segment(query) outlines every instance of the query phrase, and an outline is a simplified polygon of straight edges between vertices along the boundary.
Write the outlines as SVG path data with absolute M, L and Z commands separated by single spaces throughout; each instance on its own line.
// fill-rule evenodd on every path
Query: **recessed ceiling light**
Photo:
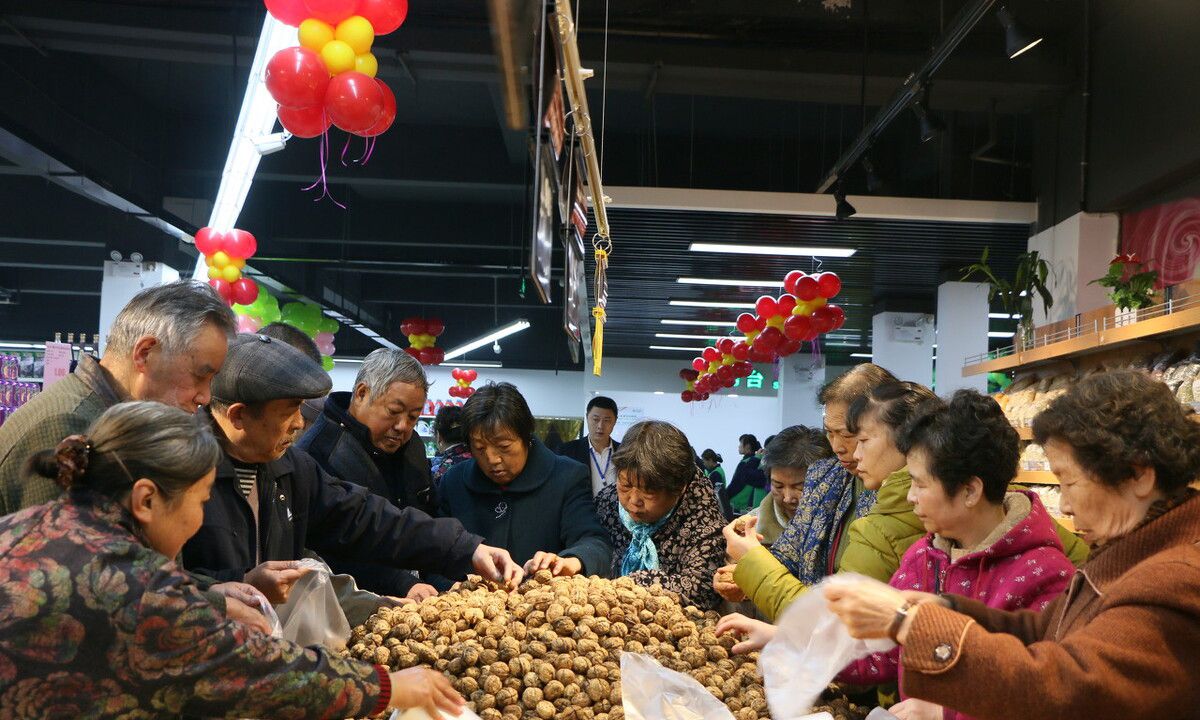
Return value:
M 709 278 L 681 277 L 677 279 L 677 283 L 716 286 L 751 287 L 782 288 L 784 285 L 782 281 L 762 280 L 736 280 Z
M 668 303 L 673 306 L 688 307 L 718 308 L 737 309 L 754 309 L 756 304 L 748 302 L 743 303 L 723 302 L 695 301 L 685 300 L 672 300 Z
M 697 320 L 662 319 L 661 323 L 665 325 L 699 326 L 728 327 L 736 327 L 736 321 L 719 321 Z
M 691 243 L 689 251 L 700 252 L 769 255 L 848 258 L 856 253 L 856 249 L 831 247 L 807 247 L 739 244 L 721 243 Z
M 674 346 L 654 345 L 650 345 L 649 349 L 673 351 L 683 351 L 697 353 L 703 352 L 704 348 L 700 347 L 686 347 Z

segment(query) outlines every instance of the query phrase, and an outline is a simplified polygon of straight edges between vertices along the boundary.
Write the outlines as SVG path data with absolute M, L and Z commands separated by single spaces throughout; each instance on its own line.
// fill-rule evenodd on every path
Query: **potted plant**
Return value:
M 1048 313 L 1053 304 L 1053 299 L 1046 285 L 1049 273 L 1049 265 L 1035 250 L 1018 255 L 1016 271 L 1012 280 L 999 278 L 988 262 L 990 248 L 985 248 L 979 261 L 962 269 L 964 281 L 981 275 L 989 284 L 989 302 L 998 298 L 1007 314 L 1020 316 L 1016 343 L 1018 347 L 1031 347 L 1034 339 L 1033 304 L 1035 293 L 1041 298 L 1044 312 Z
M 1152 305 L 1154 292 L 1158 277 L 1157 271 L 1148 269 L 1136 253 L 1118 254 L 1110 263 L 1107 274 L 1088 283 L 1097 284 L 1109 289 L 1109 297 L 1116 308 L 1115 321 L 1116 326 L 1122 326 L 1136 322 L 1139 309 Z

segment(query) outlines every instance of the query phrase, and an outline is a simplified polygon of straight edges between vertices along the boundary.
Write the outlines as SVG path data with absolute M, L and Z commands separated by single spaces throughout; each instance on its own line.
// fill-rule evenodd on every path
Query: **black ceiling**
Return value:
M 528 367 L 569 367 L 561 326 L 561 286 L 556 284 L 554 306 L 540 306 L 530 288 L 521 296 L 528 232 L 528 137 L 505 128 L 484 3 L 473 0 L 413 3 L 406 26 L 376 42 L 383 77 L 398 95 L 399 115 L 365 167 L 341 167 L 339 138 L 330 163 L 331 190 L 347 211 L 299 191 L 319 173 L 317 142 L 293 140 L 285 151 L 264 158 L 239 224 L 261 239 L 257 269 L 400 342 L 398 324 L 407 314 L 440 314 L 447 322 L 443 345 L 452 346 L 521 316 L 535 326 L 504 351 L 505 364 Z M 605 184 L 809 192 L 872 113 L 922 59 L 962 2 L 769 0 L 752 3 L 615 1 L 610 5 L 607 92 L 602 92 L 604 3 L 583 3 L 580 42 L 585 64 L 598 69 L 588 93 L 595 114 L 604 111 Z M 252 0 L 0 2 L 0 130 L 188 232 L 202 224 L 216 190 L 262 17 L 262 5 Z M 759 237 L 860 247 L 856 258 L 825 263 L 845 277 L 851 327 L 866 328 L 872 304 L 902 296 L 929 303 L 941 270 L 974 259 L 985 244 L 1005 261 L 1022 248 L 1029 228 L 893 222 L 614 210 L 610 354 L 643 355 L 669 299 L 721 294 L 674 284 L 680 274 L 707 274 L 706 261 L 679 251 L 686 241 L 718 226 Z M 1075 78 L 1075 33 L 1080 1 L 1025 0 L 1009 4 L 1024 22 L 1048 34 L 1043 47 L 1014 63 L 1003 59 L 1001 27 L 989 19 L 972 34 L 938 76 L 930 100 L 950 125 L 943 139 L 921 145 L 910 114 L 880 137 L 872 155 L 888 195 L 994 200 L 1032 200 L 1033 112 L 1061 95 Z M 42 339 L 58 330 L 93 329 L 99 306 L 100 263 L 113 249 L 183 266 L 189 250 L 136 217 L 76 195 L 67 180 L 33 164 L 17 162 L 0 142 L 0 194 L 10 200 L 0 216 L 0 289 L 18 289 L 20 305 L 0 306 L 1 339 Z M 792 262 L 748 260 L 724 266 L 755 277 L 782 276 Z M 344 329 L 337 337 L 339 352 L 362 353 L 374 347 L 368 338 Z M 1004 164 L 973 162 L 970 153 L 989 141 Z M 864 191 L 861 172 L 849 177 L 851 193 Z

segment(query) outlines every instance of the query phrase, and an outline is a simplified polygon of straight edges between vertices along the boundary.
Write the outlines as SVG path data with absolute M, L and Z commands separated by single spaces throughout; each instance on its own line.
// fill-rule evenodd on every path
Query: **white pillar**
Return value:
M 932 315 L 920 313 L 894 312 L 883 312 L 875 315 L 873 319 L 872 350 L 874 363 L 890 371 L 900 379 L 931 385 L 933 378 L 934 324 Z
M 1034 323 L 1038 325 L 1070 319 L 1075 315 L 1109 304 L 1106 290 L 1098 285 L 1089 285 L 1090 281 L 1103 276 L 1107 271 L 1109 262 L 1115 254 L 1118 246 L 1120 224 L 1119 215 L 1079 213 L 1031 237 L 1027 246 L 1029 251 L 1038 251 L 1050 266 L 1051 270 L 1047 284 L 1054 301 L 1049 313 L 1043 311 L 1040 299 L 1034 298 Z
M 964 360 L 968 357 L 980 355 L 988 351 L 988 319 L 989 305 L 987 297 L 989 286 L 985 283 L 947 282 L 939 285 L 936 321 L 936 337 L 937 341 L 936 358 L 935 390 L 940 395 L 947 396 L 959 389 L 973 389 L 986 393 L 987 383 L 986 374 L 963 377 L 961 372 Z
M 816 398 L 826 379 L 825 359 L 823 355 L 817 358 L 804 351 L 781 360 L 778 391 L 779 429 L 799 424 L 820 429 L 823 421 L 822 410 Z
M 105 261 L 102 284 L 99 323 L 100 342 L 97 350 L 102 356 L 107 342 L 107 337 L 112 324 L 120 310 L 139 292 L 144 289 L 180 279 L 178 271 L 162 263 L 155 262 L 135 263 L 128 261 L 117 262 Z

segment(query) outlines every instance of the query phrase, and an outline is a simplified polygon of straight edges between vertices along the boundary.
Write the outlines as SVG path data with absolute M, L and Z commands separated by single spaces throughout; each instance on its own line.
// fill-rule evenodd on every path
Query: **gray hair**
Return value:
M 131 354 L 138 339 L 147 336 L 154 337 L 162 346 L 165 354 L 176 354 L 185 350 L 197 337 L 206 325 L 213 325 L 231 340 L 236 332 L 236 318 L 228 305 L 209 285 L 193 280 L 180 280 L 140 291 L 117 315 L 109 332 L 105 353 Z
M 354 388 L 362 384 L 366 386 L 369 398 L 380 398 L 394 382 L 400 382 L 420 387 L 424 392 L 428 392 L 430 383 L 421 364 L 404 350 L 380 348 L 367 355 L 355 379 Z
M 821 430 L 801 425 L 795 425 L 784 429 L 774 436 L 766 446 L 761 462 L 761 469 L 766 472 L 775 467 L 805 470 L 811 465 L 822 459 L 832 457 L 833 453 L 827 438 Z

